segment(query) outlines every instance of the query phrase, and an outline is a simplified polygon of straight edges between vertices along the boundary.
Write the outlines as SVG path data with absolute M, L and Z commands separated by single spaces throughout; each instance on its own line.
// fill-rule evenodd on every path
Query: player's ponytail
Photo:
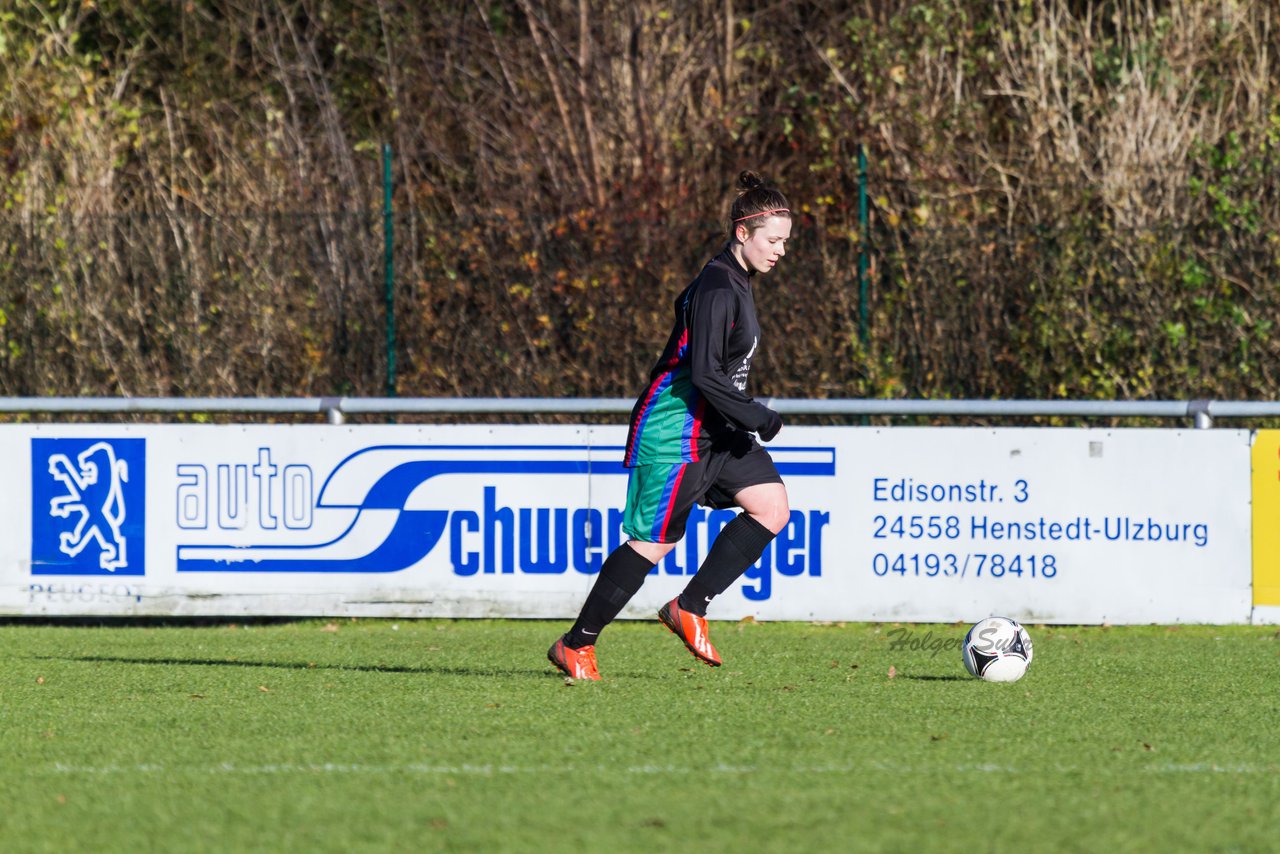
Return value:
M 789 203 L 781 191 L 750 170 L 745 170 L 740 173 L 738 180 L 738 194 L 731 208 L 729 230 L 731 235 L 736 235 L 737 226 L 741 225 L 747 228 L 748 234 L 752 233 L 763 224 L 769 215 L 790 217 Z

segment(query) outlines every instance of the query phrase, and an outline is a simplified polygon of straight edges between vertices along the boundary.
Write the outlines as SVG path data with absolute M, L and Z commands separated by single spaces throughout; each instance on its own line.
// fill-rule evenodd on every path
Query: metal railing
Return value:
M 343 424 L 348 414 L 629 414 L 635 402 L 630 398 L 378 398 L 352 397 L 266 398 L 30 397 L 0 398 L 0 413 L 210 413 L 243 414 L 324 414 L 330 424 Z M 1221 401 L 1215 400 L 1157 401 L 797 399 L 796 399 L 765 400 L 782 415 L 849 416 L 885 416 L 1139 418 L 1190 419 L 1198 430 L 1212 427 L 1214 418 L 1257 418 L 1280 417 L 1280 401 Z

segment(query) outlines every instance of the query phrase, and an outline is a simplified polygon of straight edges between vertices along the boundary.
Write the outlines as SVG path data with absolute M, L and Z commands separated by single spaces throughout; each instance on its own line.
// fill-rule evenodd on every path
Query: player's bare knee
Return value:
M 631 539 L 627 543 L 631 548 L 654 564 L 660 561 L 675 547 L 676 543 L 661 543 L 635 540 Z
M 771 508 L 765 518 L 758 520 L 775 535 L 781 532 L 784 527 L 788 524 L 790 516 L 789 505 L 785 499 L 777 505 Z
M 776 535 L 788 524 L 790 516 L 789 502 L 786 490 L 779 484 L 770 484 L 752 488 L 739 494 L 738 503 L 754 520 Z
M 756 506 L 747 511 L 752 518 L 776 536 L 788 524 L 790 517 L 789 504 L 784 493 L 780 499 L 763 506 Z

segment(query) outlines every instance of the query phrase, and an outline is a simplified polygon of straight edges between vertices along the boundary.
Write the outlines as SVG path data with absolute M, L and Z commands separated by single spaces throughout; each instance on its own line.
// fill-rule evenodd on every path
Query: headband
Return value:
M 769 214 L 788 213 L 790 212 L 788 208 L 780 208 L 776 209 L 771 209 L 755 213 L 733 220 L 734 224 L 748 219 Z

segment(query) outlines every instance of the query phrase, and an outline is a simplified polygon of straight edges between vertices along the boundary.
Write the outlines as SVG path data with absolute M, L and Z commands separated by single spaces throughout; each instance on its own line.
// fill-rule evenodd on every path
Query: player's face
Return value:
M 736 232 L 741 248 L 741 257 L 747 270 L 763 273 L 770 272 L 785 254 L 787 241 L 790 235 L 792 222 L 790 216 L 767 216 L 766 222 L 748 236 L 746 227 L 740 224 Z

